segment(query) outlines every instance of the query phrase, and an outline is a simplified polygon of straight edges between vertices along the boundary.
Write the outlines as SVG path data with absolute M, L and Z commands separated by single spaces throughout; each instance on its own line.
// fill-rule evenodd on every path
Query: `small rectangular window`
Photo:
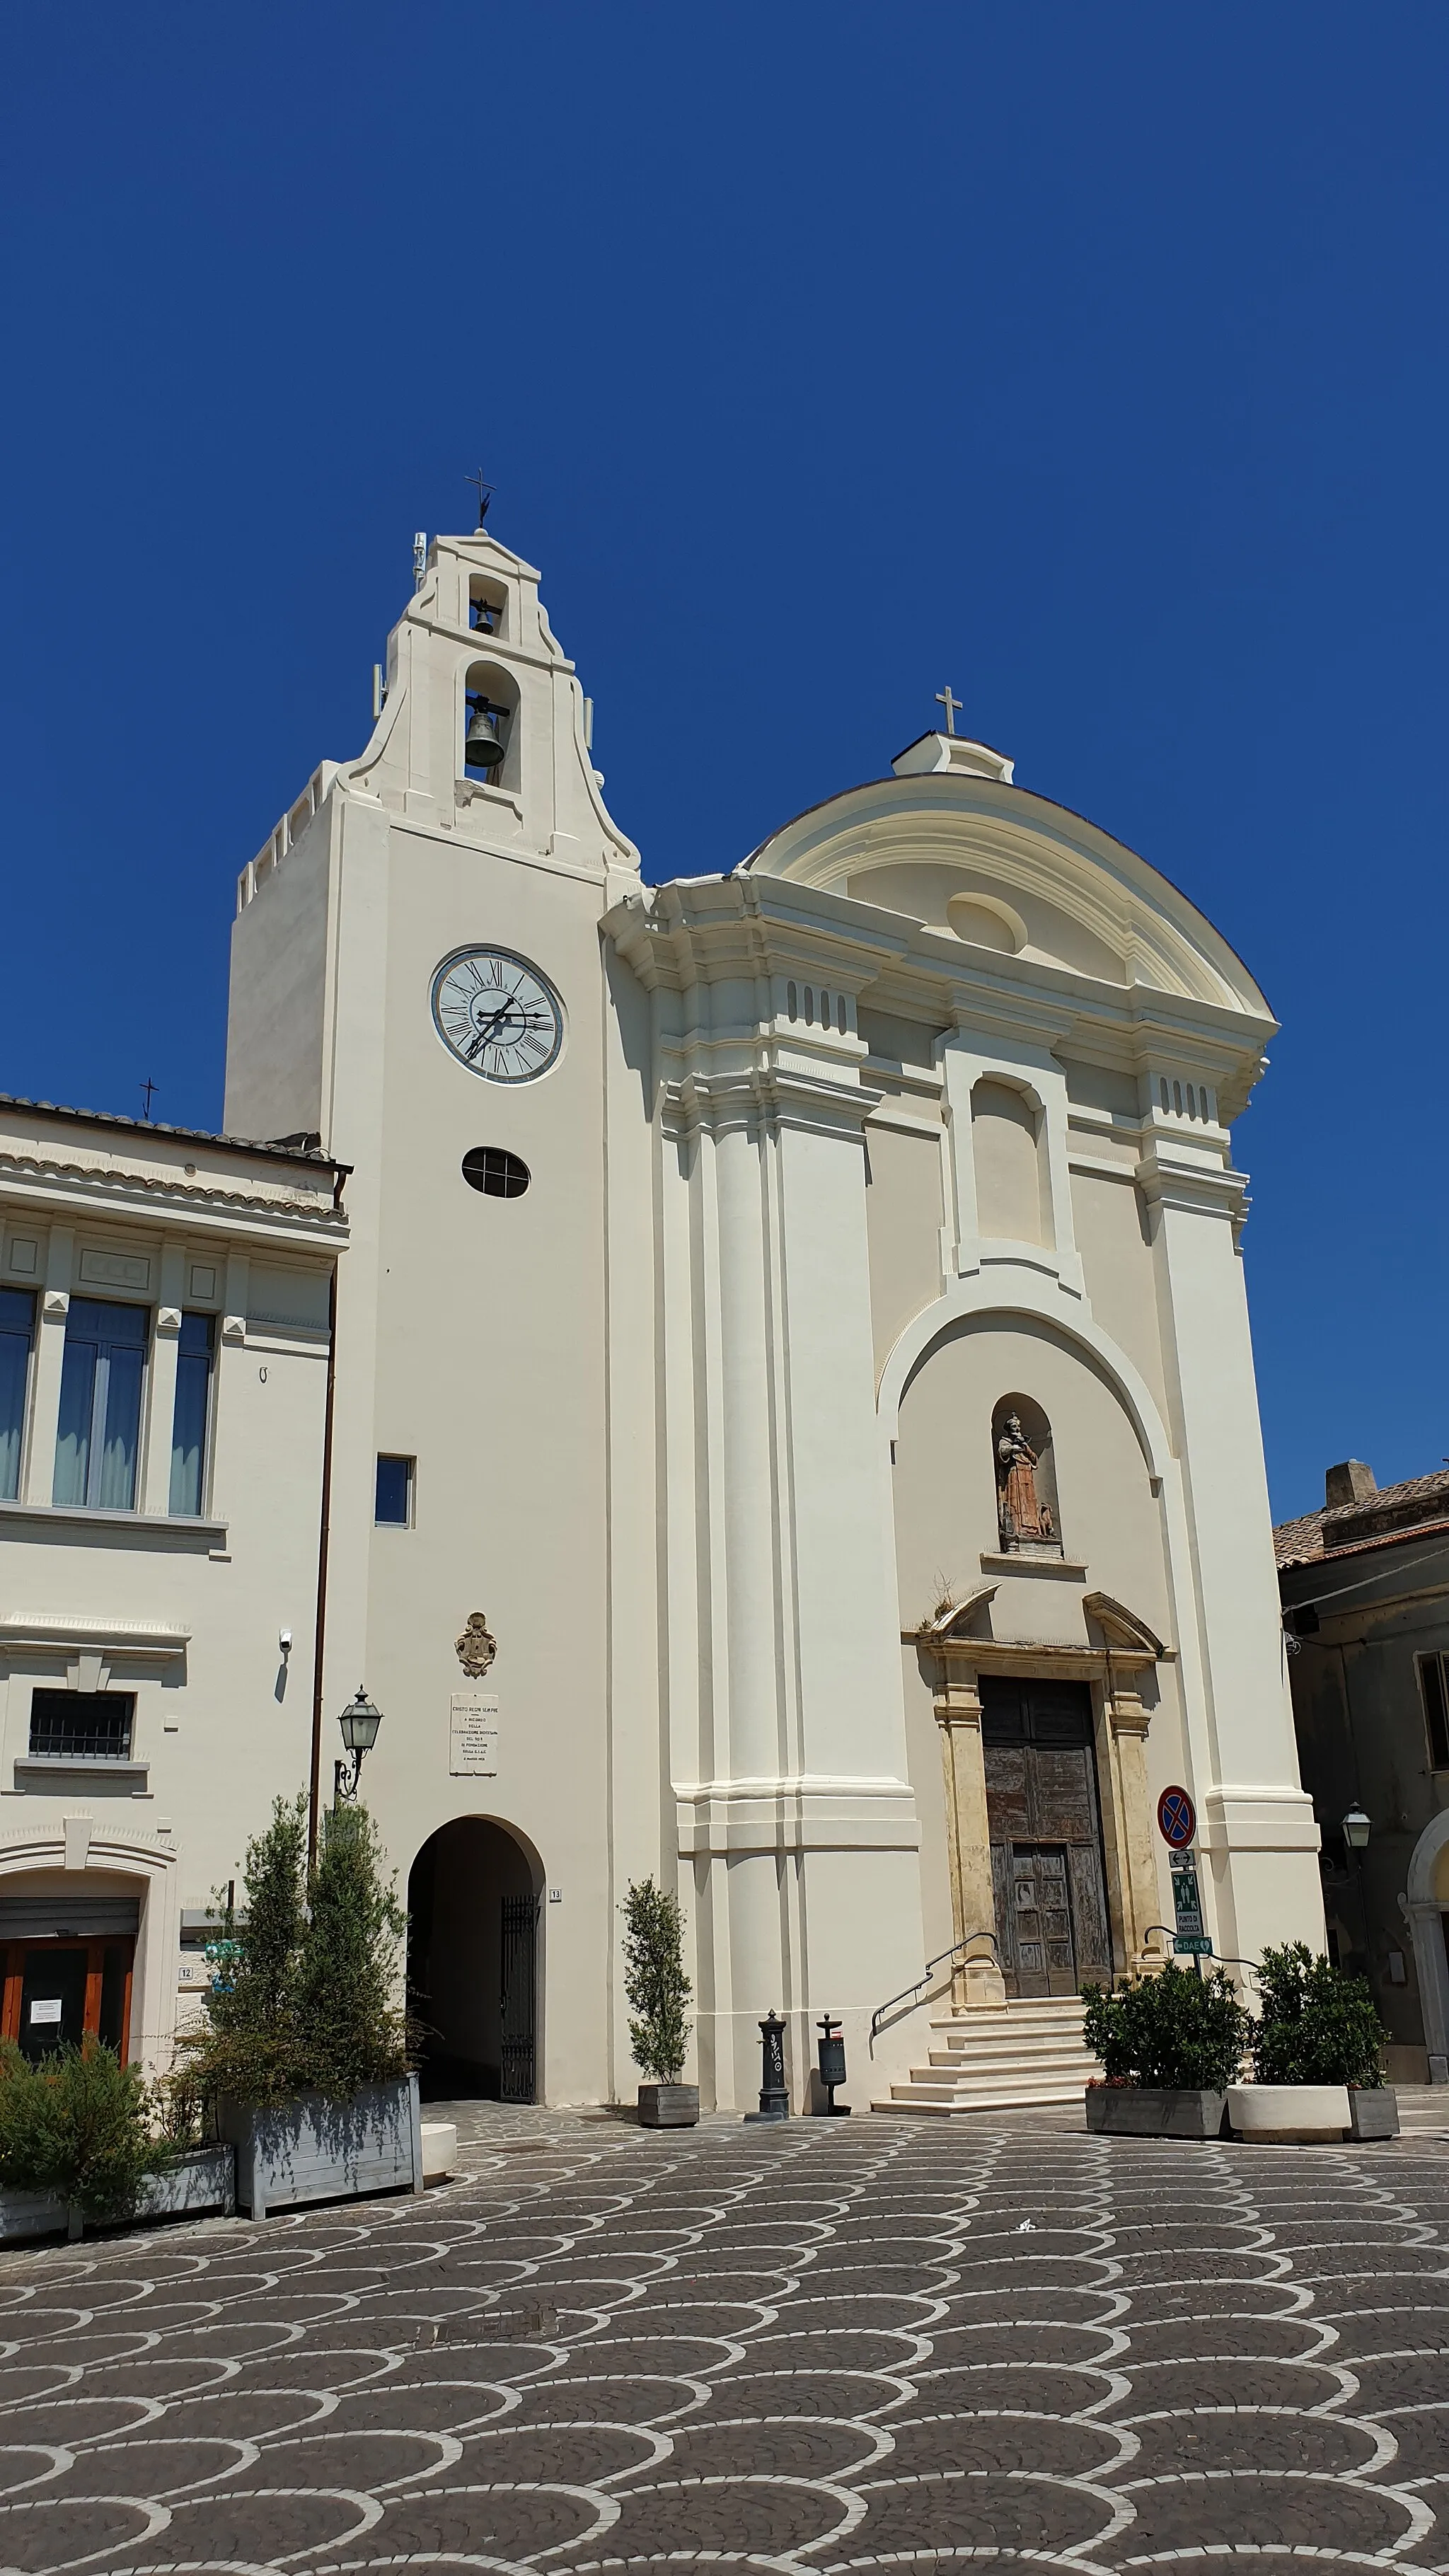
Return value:
M 1416 1657 L 1428 1738 L 1431 1768 L 1436 1771 L 1449 1769 L 1449 1696 L 1446 1692 L 1445 1659 L 1436 1652 Z
M 178 1348 L 169 1503 L 170 1514 L 198 1516 L 202 1508 L 213 1352 L 213 1317 L 188 1311 L 182 1317 Z
M 30 1758 L 52 1761 L 128 1760 L 131 1754 L 134 1695 L 38 1689 L 32 1692 L 29 1743 Z
M 376 1465 L 375 1520 L 378 1525 L 407 1527 L 411 1524 L 414 1461 L 410 1457 L 379 1454 Z
M 34 1297 L 28 1292 L 0 1288 L 0 1498 L 12 1500 L 18 1496 L 25 1413 L 34 1322 Z
M 150 1317 L 146 1308 L 72 1296 L 67 1315 L 53 1492 L 54 1504 L 125 1510 L 134 1508 L 140 1421 Z

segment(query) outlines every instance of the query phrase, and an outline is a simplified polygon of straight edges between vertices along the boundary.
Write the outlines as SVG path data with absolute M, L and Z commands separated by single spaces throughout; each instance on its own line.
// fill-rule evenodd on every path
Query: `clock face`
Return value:
M 563 1037 L 563 1011 L 556 992 L 540 972 L 514 953 L 478 946 L 458 952 L 444 961 L 433 978 L 432 1005 L 435 1024 L 445 1044 L 468 1069 L 493 1082 L 514 1083 L 530 1080 L 547 1071 L 558 1057 Z

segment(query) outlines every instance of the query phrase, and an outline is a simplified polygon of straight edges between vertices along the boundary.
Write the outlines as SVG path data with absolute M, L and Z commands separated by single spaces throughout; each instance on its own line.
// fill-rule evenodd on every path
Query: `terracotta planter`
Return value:
M 1352 2137 L 1356 2140 L 1382 2140 L 1396 2137 L 1401 2133 L 1394 2088 L 1386 2085 L 1378 2088 L 1350 2087 L 1348 2093 Z
M 1227 2097 L 1224 2093 L 1205 2090 L 1162 2090 L 1135 2086 L 1097 2085 L 1086 2088 L 1086 2126 L 1094 2134 L 1212 2141 L 1222 2134 Z
M 637 2114 L 639 2125 L 660 2128 L 694 2126 L 699 2120 L 699 2089 L 697 2085 L 675 2084 L 642 2084 L 638 2087 Z
M 1253 2084 L 1229 2089 L 1228 2114 L 1232 2135 L 1249 2143 L 1339 2143 L 1350 2130 L 1350 2093 L 1344 2085 L 1294 2085 L 1274 2086 Z
M 217 2124 L 222 2138 L 236 2147 L 236 2203 L 243 2212 L 260 2219 L 274 2208 L 406 2188 L 421 2196 L 425 2187 L 417 2076 L 411 2075 L 396 2081 L 365 2087 L 346 2101 L 334 2102 L 319 2094 L 308 2094 L 275 2110 L 223 2100 L 217 2104 Z

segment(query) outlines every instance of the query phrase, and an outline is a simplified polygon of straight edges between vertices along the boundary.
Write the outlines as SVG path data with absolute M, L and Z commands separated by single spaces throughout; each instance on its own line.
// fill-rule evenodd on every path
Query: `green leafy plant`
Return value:
M 407 1924 L 367 1809 L 353 1804 L 334 1807 L 323 1817 L 318 1860 L 311 1885 L 309 1915 L 296 1964 L 294 1998 L 314 2086 L 336 2100 L 364 2085 L 398 2079 L 408 2070 L 405 2018 L 394 2002 L 399 1952 Z
M 1222 2091 L 1238 2080 L 1250 2022 L 1229 1976 L 1221 1969 L 1204 1976 L 1169 1965 L 1158 1974 L 1133 1981 L 1112 1994 L 1098 1986 L 1083 1986 L 1084 2038 L 1088 2049 L 1102 2061 L 1109 2082 L 1128 2082 L 1147 2089 Z
M 680 2079 L 692 2026 L 684 2014 L 693 1987 L 684 1969 L 682 1949 L 683 1918 L 677 1898 L 661 1889 L 651 1877 L 629 1884 L 623 1907 L 626 1928 L 624 1945 L 625 1997 L 634 2017 L 629 2024 L 630 2046 L 635 2061 L 645 2079 L 672 2085 Z
M 216 1907 L 215 1973 L 202 2028 L 182 2035 L 170 2090 L 176 2124 L 195 2118 L 196 2106 L 224 2095 L 258 2108 L 277 2107 L 311 2090 L 341 2101 L 364 2084 L 396 2079 L 408 2070 L 406 2020 L 393 2001 L 398 1952 L 407 1924 L 368 1812 L 358 1804 L 335 1807 L 323 1816 L 317 1862 L 309 1883 L 306 1867 L 307 1801 L 300 1795 L 290 1802 L 277 1798 L 269 1824 L 246 1850 L 243 1908 Z
M 142 2179 L 168 2163 L 173 2149 L 152 2127 L 152 2097 L 138 2067 L 122 2065 L 115 2053 L 92 2039 L 81 2047 L 57 2049 L 32 2064 L 11 2041 L 0 2048 L 0 2187 L 54 2193 L 99 2221 L 122 2219 L 134 2208 Z
M 1303 1942 L 1265 1949 L 1260 1969 L 1261 2015 L 1253 2035 L 1254 2080 L 1266 2084 L 1344 2084 L 1368 2090 L 1383 2085 L 1381 2050 L 1385 2035 L 1366 1978 L 1346 1976 L 1323 1955 L 1315 1956 Z

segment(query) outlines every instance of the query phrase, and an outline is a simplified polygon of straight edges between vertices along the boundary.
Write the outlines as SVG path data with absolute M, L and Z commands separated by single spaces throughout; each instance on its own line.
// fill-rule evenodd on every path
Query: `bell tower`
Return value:
M 563 1891 L 539 1916 L 539 1992 L 549 1996 L 540 2078 L 567 2062 L 588 2099 L 608 2094 L 614 1928 L 609 1838 L 599 1822 L 610 1808 L 610 1315 L 641 1312 L 610 1292 L 612 1239 L 648 1240 L 650 1149 L 630 1034 L 605 976 L 600 917 L 639 882 L 638 854 L 605 809 L 578 674 L 552 633 L 533 566 L 481 529 L 433 541 L 389 643 L 380 713 L 358 758 L 323 765 L 240 880 L 233 932 L 226 1125 L 245 1136 L 312 1135 L 345 1164 L 349 1246 L 339 1266 L 324 1708 L 329 1759 L 335 1718 L 361 1679 L 387 1719 L 368 1764 L 367 1796 L 402 1882 L 436 1835 L 512 1837 L 508 1904 Z M 466 1997 L 476 1983 L 462 1883 L 436 1911 L 438 1993 Z M 480 1697 L 456 1650 L 476 1613 L 497 1641 L 485 1723 L 461 1713 Z M 479 1895 L 496 1966 L 497 1888 Z M 645 1711 L 655 1685 L 642 1676 L 627 1699 Z M 443 1921 L 465 1925 L 442 1965 Z M 624 1633 L 646 1631 L 631 1600 Z

